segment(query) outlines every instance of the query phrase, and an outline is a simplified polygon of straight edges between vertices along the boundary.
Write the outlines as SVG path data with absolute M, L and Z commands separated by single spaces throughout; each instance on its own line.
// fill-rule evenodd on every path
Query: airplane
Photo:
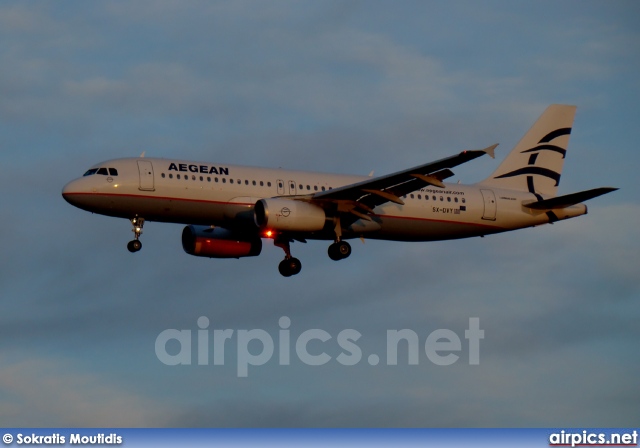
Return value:
M 62 196 L 67 202 L 85 211 L 131 220 L 134 236 L 127 246 L 130 252 L 138 252 L 142 246 L 140 239 L 145 221 L 187 224 L 182 231 L 182 247 L 188 255 L 213 258 L 240 258 L 260 255 L 263 239 L 270 239 L 286 253 L 279 265 L 279 272 L 286 278 L 301 272 L 301 261 L 291 255 L 290 243 L 311 240 L 333 241 L 328 248 L 329 257 L 336 261 L 348 258 L 352 250 L 347 240 L 355 238 L 418 242 L 478 237 L 560 221 L 586 214 L 588 209 L 582 202 L 618 189 L 605 187 L 556 196 L 574 119 L 576 106 L 550 105 L 493 173 L 483 181 L 470 185 L 443 183 L 453 175 L 452 168 L 487 154 L 495 159 L 496 144 L 480 150 L 466 150 L 452 156 L 379 177 L 344 175 L 239 166 L 157 158 L 120 158 L 99 163 L 63 187 Z

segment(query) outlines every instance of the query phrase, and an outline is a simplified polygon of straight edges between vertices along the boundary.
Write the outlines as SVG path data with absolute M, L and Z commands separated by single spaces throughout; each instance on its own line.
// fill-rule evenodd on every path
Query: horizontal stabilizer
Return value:
M 570 194 L 526 204 L 522 204 L 526 207 L 537 210 L 541 210 L 562 209 L 611 192 L 616 190 L 619 188 L 604 187 L 594 189 Z

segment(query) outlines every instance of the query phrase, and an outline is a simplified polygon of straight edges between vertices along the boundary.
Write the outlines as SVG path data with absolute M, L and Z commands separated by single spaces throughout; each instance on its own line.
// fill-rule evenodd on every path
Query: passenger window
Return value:
M 456 196 L 454 199 L 454 202 L 458 203 L 456 202 L 458 202 L 458 198 Z
M 265 185 L 264 184 L 263 181 L 260 181 L 260 185 L 261 187 Z
M 269 182 L 271 181 L 267 182 L 267 186 L 270 187 L 271 187 L 271 182 Z
M 253 187 L 254 186 L 256 186 L 256 182 L 254 179 L 252 182 Z
M 163 178 L 165 178 L 165 173 L 162 173 L 161 176 Z
M 323 185 L 321 188 L 322 191 L 325 191 L 325 187 Z
M 278 185 L 279 188 L 283 188 L 283 186 L 282 182 L 279 182 Z
M 417 197 L 418 199 L 422 199 L 422 198 L 421 194 L 418 194 Z
M 230 179 L 230 183 L 233 184 L 234 183 L 233 179 Z
M 309 190 L 311 189 L 309 184 L 308 186 L 307 184 L 306 189 Z
M 440 201 L 444 201 L 444 200 L 443 196 L 440 196 Z
M 200 175 L 199 180 L 202 181 L 204 180 L 202 175 L 201 177 Z
M 109 175 L 113 176 L 117 176 L 118 174 L 117 169 L 113 168 L 108 168 L 109 174 Z
M 171 179 L 173 178 L 173 174 L 170 173 L 169 176 L 170 180 Z
M 225 183 L 226 183 L 226 178 L 222 178 L 222 182 Z
M 465 198 L 463 198 L 461 199 L 462 203 L 465 203 L 466 202 Z
M 210 182 L 211 182 L 211 177 L 207 177 L 207 181 Z
M 95 174 L 98 170 L 99 169 L 90 169 L 86 172 L 85 172 L 83 176 L 87 176 Z
M 97 172 L 97 174 L 104 175 L 108 175 L 107 169 L 103 167 L 104 168 L 99 168 Z
M 410 194 L 411 199 L 414 199 L 414 194 Z
M 316 184 L 314 187 L 314 191 L 318 191 L 318 188 Z
M 219 181 L 219 178 L 215 177 L 214 179 L 216 183 Z
M 245 185 L 249 185 L 249 181 L 247 180 L 245 180 Z
M 447 202 L 451 202 L 451 197 L 447 197 Z

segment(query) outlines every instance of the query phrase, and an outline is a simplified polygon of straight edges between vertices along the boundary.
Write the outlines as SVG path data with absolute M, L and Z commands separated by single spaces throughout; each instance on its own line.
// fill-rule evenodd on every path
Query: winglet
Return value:
M 495 144 L 490 146 L 480 151 L 486 152 L 484 153 L 488 154 L 491 158 L 495 159 L 495 149 L 499 144 L 497 143 Z

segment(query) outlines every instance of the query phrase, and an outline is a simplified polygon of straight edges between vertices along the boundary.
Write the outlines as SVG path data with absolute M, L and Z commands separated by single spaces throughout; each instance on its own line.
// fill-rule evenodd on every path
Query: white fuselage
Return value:
M 218 226 L 258 231 L 253 219 L 253 207 L 258 199 L 307 195 L 367 180 L 365 176 L 354 176 L 227 165 L 154 158 L 127 158 L 112 160 L 95 165 L 94 169 L 107 168 L 107 174 L 94 174 L 81 177 L 67 184 L 62 191 L 65 200 L 82 209 L 105 215 L 130 219 L 136 216 L 152 221 Z M 373 221 L 359 219 L 343 228 L 343 236 L 406 241 L 428 241 L 479 236 L 548 223 L 550 219 L 547 213 L 526 208 L 521 204 L 538 200 L 534 194 L 521 191 L 487 188 L 480 185 L 445 184 L 445 188 L 430 186 L 403 197 L 404 205 L 389 202 L 375 208 Z M 564 219 L 585 214 L 587 209 L 583 203 L 557 211 L 552 220 Z M 319 239 L 334 239 L 333 233 L 321 232 L 304 233 L 300 238 Z

